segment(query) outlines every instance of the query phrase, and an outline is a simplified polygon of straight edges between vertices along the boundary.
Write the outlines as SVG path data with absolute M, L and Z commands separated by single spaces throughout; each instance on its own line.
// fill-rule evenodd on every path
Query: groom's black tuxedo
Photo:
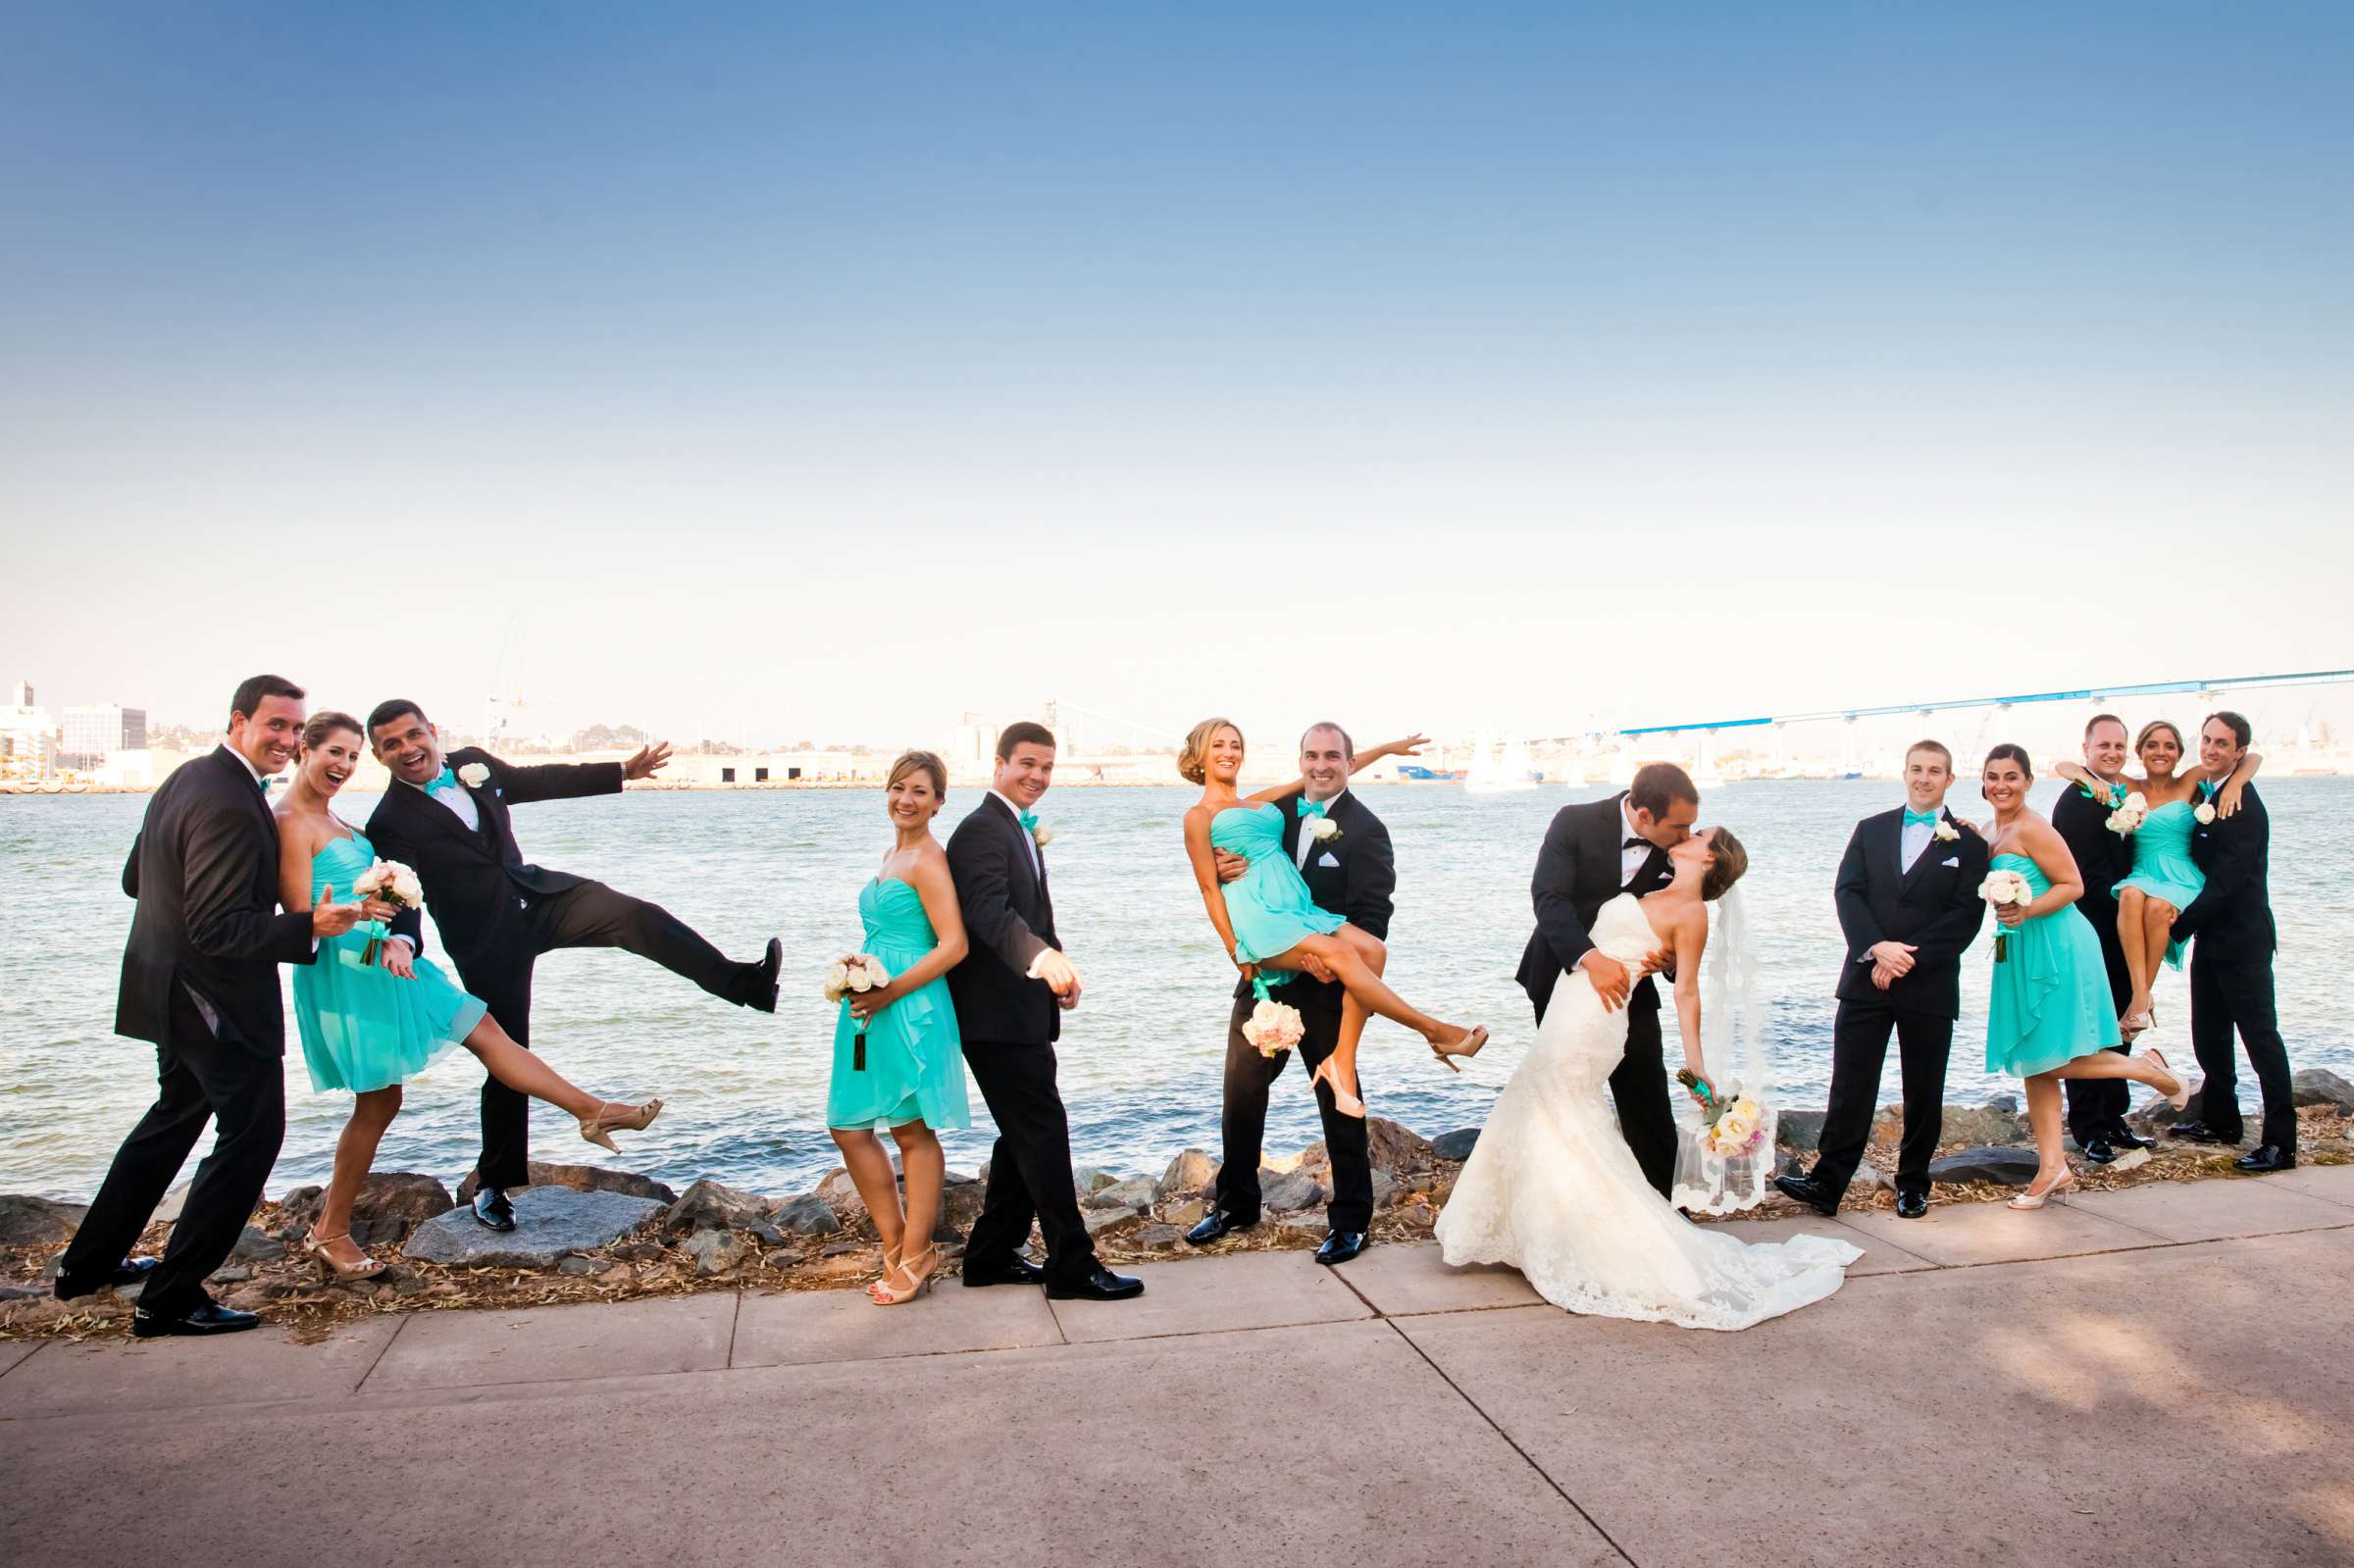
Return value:
M 410 865 L 467 989 L 487 1003 L 492 1018 L 519 1043 L 529 1044 L 533 970 L 538 955 L 566 947 L 618 946 L 658 963 L 714 994 L 742 1005 L 762 1006 L 774 984 L 764 964 L 732 962 L 700 936 L 659 906 L 618 892 L 601 883 L 525 863 L 513 835 L 511 805 L 619 793 L 625 775 L 621 763 L 514 766 L 476 748 L 462 748 L 445 758 L 452 771 L 480 763 L 490 775 L 480 789 L 460 784 L 474 804 L 480 826 L 470 831 L 452 809 L 416 787 L 394 781 L 369 821 L 366 833 L 379 856 Z M 528 1185 L 528 1098 L 519 1091 L 486 1077 L 482 1093 L 483 1150 L 476 1169 L 482 1186 L 505 1188 Z M 393 933 L 421 943 L 419 913 L 406 910 L 392 925 Z
M 1838 981 L 1829 1101 L 1811 1180 L 1835 1201 L 1854 1175 L 1868 1142 L 1891 1031 L 1898 1037 L 1904 1094 L 1904 1128 L 1897 1177 L 1898 1189 L 1925 1194 L 1930 1184 L 1927 1169 L 1941 1131 L 1943 1090 L 1959 998 L 1960 956 L 1983 924 L 1984 905 L 1978 893 L 1990 861 L 1985 842 L 1943 809 L 1938 824 L 1956 834 L 1950 840 L 1930 836 L 1908 869 L 1903 860 L 1904 807 L 1864 819 L 1853 832 L 1834 884 L 1834 901 L 1847 948 Z M 1871 947 L 1884 939 L 1913 944 L 1913 969 L 1883 990 L 1872 984 Z
M 2263 1091 L 2264 1119 L 2260 1142 L 2294 1153 L 2297 1128 L 2289 1064 L 2277 1025 L 2273 967 L 2277 933 L 2269 901 L 2269 815 L 2255 787 L 2247 785 L 2236 814 L 2193 828 L 2190 853 L 2207 878 L 2203 889 L 2177 918 L 2173 931 L 2176 939 L 2193 939 L 2190 974 L 2192 1047 L 2206 1076 L 2200 1098 L 2200 1118 L 2210 1130 L 2235 1141 L 2244 1131 L 2237 1100 L 2233 1030 L 2244 1043 Z
M 1530 997 L 1540 1026 L 1558 982 L 1596 946 L 1589 934 L 1602 906 L 1623 891 L 1644 895 L 1671 883 L 1674 875 L 1666 851 L 1653 846 L 1630 880 L 1622 872 L 1626 794 L 1561 808 L 1548 829 L 1531 884 L 1537 926 L 1526 946 L 1516 979 Z M 1634 985 L 1627 999 L 1627 1040 L 1624 1059 L 1610 1080 L 1622 1134 L 1649 1183 L 1664 1196 L 1668 1192 L 1674 1169 L 1676 1138 L 1663 1057 L 1658 990 L 1646 976 Z
M 1297 1050 L 1264 1057 L 1244 1037 L 1243 1029 L 1256 1003 L 1250 981 L 1237 981 L 1230 1019 L 1223 1084 L 1222 1160 L 1213 1202 L 1239 1225 L 1254 1224 L 1262 1210 L 1258 1172 L 1270 1087 L 1295 1053 L 1310 1073 L 1336 1046 L 1345 986 L 1295 974 L 1275 994 L 1301 1011 L 1305 1033 Z M 1316 905 L 1386 941 L 1392 913 L 1396 875 L 1393 845 L 1386 827 L 1354 790 L 1346 790 L 1327 804 L 1326 816 L 1340 831 L 1337 837 L 1309 849 L 1302 874 Z M 1327 1084 L 1313 1084 L 1331 1162 L 1334 1197 L 1327 1207 L 1328 1227 L 1335 1232 L 1365 1232 L 1373 1213 L 1367 1120 L 1339 1113 Z M 1295 799 L 1283 802 L 1283 850 L 1298 864 L 1305 827 Z
M 224 747 L 174 772 L 153 794 L 123 874 L 123 888 L 138 902 L 122 964 L 116 1030 L 157 1046 L 159 1096 L 118 1153 L 61 1266 L 67 1276 L 99 1279 L 123 1260 L 211 1117 L 219 1127 L 215 1149 L 200 1165 L 166 1253 L 146 1284 L 143 1306 L 166 1318 L 198 1304 L 204 1279 L 225 1260 L 261 1194 L 283 1135 L 283 1018 L 278 965 L 314 961 L 311 916 L 278 911 L 279 838 L 262 787 L 238 757 Z
M 1046 982 L 1026 978 L 1040 952 L 1059 948 L 1044 857 L 1010 807 L 993 790 L 953 830 L 946 850 L 970 942 L 970 952 L 947 976 L 967 1064 L 998 1127 L 983 1208 L 966 1242 L 965 1267 L 1007 1267 L 1025 1249 L 1034 1217 L 1047 1244 L 1047 1271 L 1052 1284 L 1083 1285 L 1099 1265 L 1079 1210 L 1072 1178 L 1067 1116 L 1056 1086 L 1060 1005 Z

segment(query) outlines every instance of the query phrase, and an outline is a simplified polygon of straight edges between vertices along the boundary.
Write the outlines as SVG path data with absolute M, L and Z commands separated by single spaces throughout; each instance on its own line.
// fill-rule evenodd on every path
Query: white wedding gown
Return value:
M 1794 1310 L 1836 1292 L 1862 1249 L 1840 1240 L 1802 1236 L 1780 1243 L 1747 1244 L 1721 1229 L 1692 1224 L 1646 1183 L 1606 1103 L 1607 1079 L 1622 1060 L 1627 1030 L 1625 1010 L 1606 1011 L 1583 971 L 1572 971 L 1558 984 L 1532 1049 L 1504 1089 L 1437 1223 L 1436 1233 L 1448 1264 L 1501 1263 L 1517 1269 L 1548 1301 L 1573 1312 L 1732 1332 Z M 1598 949 L 1633 968 L 1659 944 L 1636 897 L 1624 893 L 1601 907 L 1591 934 Z

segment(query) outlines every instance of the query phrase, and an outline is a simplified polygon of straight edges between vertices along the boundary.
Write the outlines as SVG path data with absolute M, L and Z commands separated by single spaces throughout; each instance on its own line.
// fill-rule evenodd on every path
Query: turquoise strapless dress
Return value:
M 2191 805 L 2183 801 L 2172 801 L 2150 812 L 2132 835 L 2134 853 L 2133 872 L 2115 885 L 2118 891 L 2132 886 L 2182 911 L 2203 889 L 2206 876 L 2190 855 L 2190 842 L 2196 823 Z M 2178 970 L 2182 965 L 2183 943 L 2171 942 L 2166 953 L 2167 962 Z
M 1308 936 L 1329 934 L 1346 924 L 1345 918 L 1317 906 L 1291 856 L 1284 850 L 1282 808 L 1269 802 L 1222 809 L 1211 820 L 1210 840 L 1213 846 L 1244 857 L 1251 863 L 1243 876 L 1223 885 L 1225 903 L 1241 960 L 1257 964 L 1288 951 Z M 1289 982 L 1290 972 L 1266 971 L 1259 977 L 1269 987 Z
M 486 1015 L 486 1004 L 451 983 L 431 961 L 418 958 L 413 981 L 361 961 L 369 938 L 383 934 L 382 926 L 364 925 L 341 936 L 321 941 L 314 963 L 293 968 L 292 988 L 296 1023 L 314 1089 L 362 1092 L 405 1083 L 465 1039 Z M 375 850 L 366 838 L 356 835 L 327 845 L 313 860 L 312 900 L 330 884 L 347 901 L 354 881 L 375 862 Z
M 2011 927 L 1996 927 L 2007 955 L 1993 966 L 1986 1055 L 1987 1071 L 2025 1079 L 2122 1041 L 2099 938 L 2090 924 L 2066 907 Z M 2040 897 L 2051 885 L 2031 858 L 2006 853 L 1993 856 L 1989 869 L 2019 872 Z
M 969 1102 L 958 1025 L 945 974 L 875 1015 L 863 1037 L 863 1066 L 859 1060 L 860 1037 L 846 1000 L 839 1011 L 826 1117 L 829 1128 L 879 1130 L 920 1121 L 933 1130 L 958 1130 L 970 1127 Z M 894 977 L 906 973 L 931 954 L 940 941 L 918 894 L 908 883 L 894 878 L 868 882 L 857 900 L 864 929 L 862 951 L 879 959 Z

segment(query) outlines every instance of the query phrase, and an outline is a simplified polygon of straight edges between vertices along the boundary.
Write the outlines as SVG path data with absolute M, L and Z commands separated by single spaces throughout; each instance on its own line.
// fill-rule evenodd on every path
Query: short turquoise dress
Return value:
M 2205 875 L 2190 855 L 2190 841 L 2196 823 L 2190 803 L 2174 800 L 2150 812 L 2132 835 L 2134 852 L 2133 872 L 2115 885 L 2119 892 L 2130 886 L 2171 905 L 2179 913 L 2204 890 Z M 2183 943 L 2171 941 L 2166 954 L 2167 962 L 2178 970 L 2182 965 Z
M 2099 938 L 2090 924 L 2065 907 L 1997 931 L 2004 956 L 1993 966 L 1986 1055 L 1987 1071 L 2026 1079 L 2122 1041 Z M 2030 857 L 2007 853 L 1993 856 L 1989 869 L 2019 872 L 2039 898 L 2052 885 Z
M 825 1120 L 830 1128 L 879 1130 L 920 1122 L 935 1130 L 958 1130 L 970 1127 L 969 1102 L 958 1025 L 945 974 L 874 1015 L 862 1037 L 845 999 L 839 1012 Z M 864 930 L 863 952 L 879 959 L 894 977 L 904 974 L 930 955 L 940 941 L 914 887 L 899 879 L 869 881 L 858 899 Z
M 1331 934 L 1347 920 L 1316 905 L 1291 855 L 1283 849 L 1283 809 L 1269 802 L 1222 809 L 1211 819 L 1210 839 L 1212 846 L 1246 858 L 1250 866 L 1243 876 L 1223 885 L 1223 894 L 1240 960 L 1256 964 L 1285 953 L 1308 936 Z M 1292 978 L 1288 971 L 1266 971 L 1260 977 L 1261 988 L 1285 984 Z
M 369 922 L 338 937 L 323 939 L 313 963 L 293 967 L 292 990 L 297 1027 L 314 1090 L 369 1091 L 398 1085 L 414 1077 L 467 1037 L 486 1015 L 486 1004 L 453 985 L 430 960 L 416 959 L 413 981 L 362 960 L 369 939 L 384 935 L 383 926 Z M 357 833 L 327 845 L 313 860 L 312 897 L 315 906 L 323 888 L 333 885 L 339 899 L 349 900 L 353 884 L 377 859 L 372 844 Z

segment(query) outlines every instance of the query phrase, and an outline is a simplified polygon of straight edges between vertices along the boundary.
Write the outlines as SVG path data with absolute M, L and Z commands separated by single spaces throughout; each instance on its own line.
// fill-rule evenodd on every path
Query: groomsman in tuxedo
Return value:
M 992 789 L 951 834 L 947 853 L 972 949 L 947 976 L 967 1064 L 998 1128 L 983 1207 L 968 1238 L 960 1275 L 966 1288 L 1043 1283 L 1049 1297 L 1114 1300 L 1142 1294 L 1143 1281 L 1114 1274 L 1100 1264 L 1078 1207 L 1070 1159 L 1067 1115 L 1056 1085 L 1059 1014 L 1077 1006 L 1084 988 L 1079 975 L 1060 949 L 1035 807 L 1049 786 L 1056 748 L 1052 732 L 1033 722 L 1010 725 L 998 739 Z M 1043 1270 L 1024 1255 L 1034 1220 L 1044 1237 L 1048 1258 Z
M 1354 740 L 1338 724 L 1322 723 L 1304 733 L 1299 754 L 1305 787 L 1284 812 L 1283 839 L 1317 904 L 1380 939 L 1388 936 L 1396 879 L 1393 846 L 1385 825 L 1348 786 L 1354 762 Z M 1221 1167 L 1210 1213 L 1189 1232 L 1186 1239 L 1200 1246 L 1259 1222 L 1261 1199 L 1258 1171 L 1270 1087 L 1294 1054 L 1310 1074 L 1336 1046 L 1345 990 L 1335 982 L 1303 973 L 1283 988 L 1283 1000 L 1299 1009 L 1305 1033 L 1296 1050 L 1263 1057 L 1242 1032 L 1257 1001 L 1250 980 L 1239 980 L 1234 993 L 1224 1068 Z M 1331 1163 L 1334 1198 L 1327 1207 L 1328 1235 L 1316 1252 L 1317 1262 L 1333 1266 L 1362 1252 L 1374 1208 L 1366 1119 L 1340 1114 L 1328 1084 L 1313 1083 Z M 1220 881 L 1231 882 L 1248 871 L 1248 859 L 1220 851 L 1217 857 Z M 1307 826 L 1321 819 L 1338 831 L 1327 839 Z
M 2264 1107 L 2259 1146 L 2234 1164 L 2253 1175 L 2294 1167 L 2297 1128 L 2290 1068 L 2277 1019 L 2273 966 L 2277 935 L 2269 902 L 2269 815 L 2255 787 L 2244 784 L 2238 811 L 2228 818 L 2215 817 L 2193 828 L 2191 855 L 2206 876 L 2205 887 L 2174 923 L 2174 936 L 2191 941 L 2190 993 L 2192 1046 L 2204 1074 L 2198 1119 L 2172 1127 L 2169 1134 L 2204 1143 L 2237 1144 L 2245 1136 L 2236 1091 L 2235 1030 L 2259 1080 Z M 2208 806 L 2238 766 L 2251 740 L 2250 723 L 2236 712 L 2218 711 L 2201 729 L 2201 808 Z
M 294 754 L 304 721 L 304 690 L 280 677 L 257 675 L 235 688 L 226 743 L 174 772 L 152 796 L 123 874 L 123 890 L 138 902 L 122 966 L 116 1032 L 156 1045 L 159 1096 L 120 1150 L 63 1258 L 53 1290 L 61 1300 L 144 1280 L 132 1326 L 137 1338 L 214 1335 L 255 1328 L 258 1317 L 213 1303 L 202 1283 L 224 1262 L 258 1203 L 283 1134 L 283 1019 L 278 966 L 312 963 L 320 938 L 341 936 L 364 919 L 391 917 L 387 905 L 320 903 L 308 913 L 278 912 L 279 836 L 266 801 L 267 783 Z M 217 1126 L 216 1145 L 199 1166 L 161 1261 L 126 1256 L 211 1118 Z
M 1867 1146 L 1892 1031 L 1899 1040 L 1905 1121 L 1896 1181 L 1900 1218 L 1925 1216 L 1930 1163 L 1941 1132 L 1943 1088 L 1959 1001 L 1959 960 L 1981 927 L 1984 906 L 1978 892 L 1990 863 L 1984 840 L 1944 807 L 1953 775 L 1952 753 L 1940 742 L 1922 739 L 1906 757 L 1907 806 L 1863 819 L 1852 835 L 1835 882 L 1835 902 L 1848 952 L 1838 982 L 1829 1101 L 1816 1162 L 1808 1176 L 1776 1178 L 1778 1189 L 1827 1216 L 1835 1213 Z
M 2107 830 L 2111 809 L 2080 784 L 2067 788 L 2051 811 L 2051 822 L 2074 856 L 2085 889 L 2073 908 L 2091 924 L 2099 939 L 2113 999 L 2122 1017 L 2133 991 L 2118 928 L 2115 885 L 2131 872 L 2133 855 L 2130 837 Z M 2147 1147 L 2154 1141 L 2135 1135 L 2126 1124 L 2129 1082 L 2123 1079 L 2073 1079 L 2066 1081 L 2069 1129 L 2082 1154 L 2093 1164 L 2109 1164 L 2121 1149 Z M 2085 768 L 2114 790 L 2123 789 L 2122 772 L 2128 754 L 2128 734 L 2121 718 L 2103 713 L 2088 722 L 2082 738 Z M 2127 1054 L 2129 1042 L 2109 1048 Z
M 1515 978 L 1530 998 L 1540 1027 L 1556 985 L 1565 973 L 1582 968 L 1607 1008 L 1626 1007 L 1629 1023 L 1624 1058 L 1609 1080 L 1622 1134 L 1649 1183 L 1665 1197 L 1672 1182 L 1677 1141 L 1662 1050 L 1659 995 L 1650 974 L 1664 966 L 1665 953 L 1655 953 L 1642 972 L 1632 972 L 1595 947 L 1589 934 L 1602 906 L 1622 892 L 1649 893 L 1674 880 L 1667 850 L 1687 838 L 1698 812 L 1698 790 L 1682 768 L 1656 762 L 1637 771 L 1629 790 L 1612 798 L 1562 807 L 1550 824 L 1531 883 L 1536 925 Z
M 378 855 L 412 867 L 465 986 L 518 1044 L 529 1044 L 533 979 L 537 957 L 567 947 L 618 947 L 651 960 L 725 1000 L 774 1013 L 783 949 L 772 937 L 760 962 L 734 962 L 667 910 L 585 878 L 526 863 L 513 834 L 511 806 L 621 792 L 626 781 L 650 777 L 668 761 L 668 745 L 645 747 L 623 763 L 516 766 L 475 747 L 443 755 L 436 732 L 415 702 L 392 698 L 369 714 L 370 744 L 393 780 L 367 826 Z M 493 1078 L 486 1078 L 481 1096 L 482 1145 L 473 1209 L 476 1221 L 498 1233 L 516 1228 L 508 1189 L 528 1186 L 529 1098 Z M 410 909 L 392 923 L 392 936 L 415 951 L 422 945 L 420 914 Z

